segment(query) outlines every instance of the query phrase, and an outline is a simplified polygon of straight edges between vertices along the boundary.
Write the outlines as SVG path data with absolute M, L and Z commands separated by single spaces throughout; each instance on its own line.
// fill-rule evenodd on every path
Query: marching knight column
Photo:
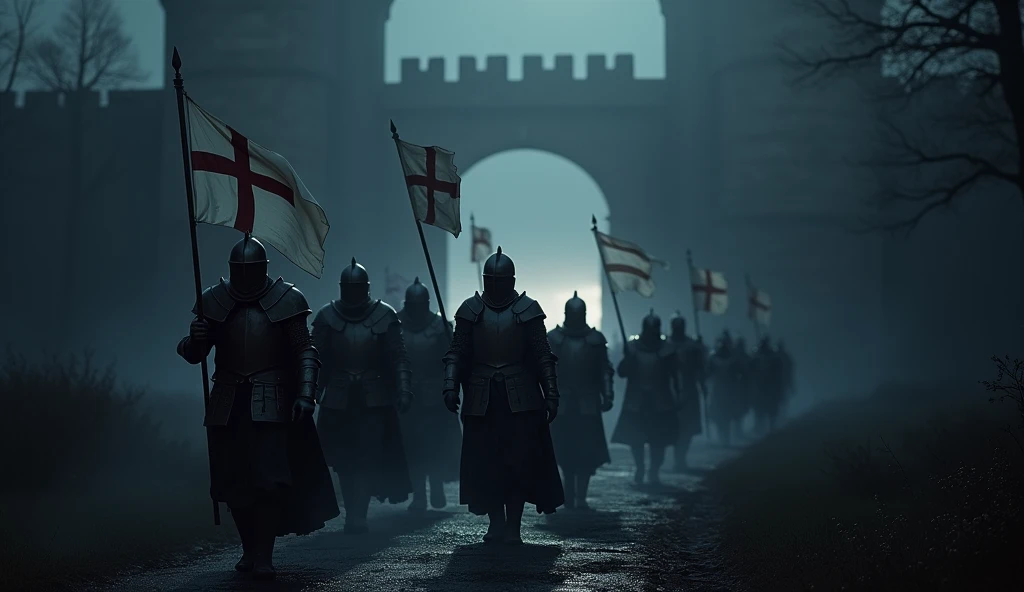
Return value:
M 666 447 L 676 444 L 679 428 L 676 413 L 675 393 L 678 379 L 678 368 L 675 350 L 662 333 L 660 318 L 652 311 L 643 319 L 641 335 L 631 337 L 626 345 L 624 358 L 618 368 L 619 376 L 628 379 L 621 415 L 614 431 L 612 442 L 630 445 L 636 466 L 635 481 L 638 485 L 643 483 L 645 470 L 645 444 L 650 448 L 650 465 L 646 472 L 648 484 L 660 485 L 660 470 L 664 460 Z
M 450 350 L 445 356 L 444 401 L 450 411 L 458 413 L 460 384 L 465 398 L 462 415 L 464 429 L 460 478 L 460 503 L 468 505 L 471 513 L 490 516 L 490 525 L 483 541 L 521 544 L 521 521 L 525 503 L 534 503 L 539 513 L 552 513 L 565 502 L 548 425 L 558 415 L 559 395 L 555 366 L 557 359 L 551 351 L 543 321 L 545 316 L 539 304 L 524 293 L 515 291 L 515 266 L 500 247 L 485 263 L 483 273 L 484 292 L 466 299 L 455 314 L 456 326 Z
M 273 579 L 275 572 L 272 561 L 275 537 L 292 533 L 308 535 L 339 514 L 333 487 L 312 418 L 315 390 L 320 363 L 304 321 L 311 312 L 303 295 L 293 285 L 267 276 L 267 252 L 257 239 L 247 237 L 237 243 L 229 256 L 230 277 L 203 292 L 201 302 L 192 310 L 197 314 L 188 335 L 178 343 L 177 353 L 191 364 L 199 364 L 216 347 L 214 383 L 204 422 L 209 431 L 212 499 L 228 504 L 242 542 L 243 554 L 234 569 L 252 573 L 257 579 Z
M 557 327 L 547 334 L 552 350 L 559 360 L 559 375 L 561 402 L 561 417 L 557 423 L 552 424 L 552 432 L 558 464 L 562 468 L 567 508 L 590 509 L 586 499 L 590 480 L 599 466 L 610 462 L 610 458 L 601 413 L 611 410 L 613 403 L 613 369 L 608 357 L 607 340 L 601 332 L 586 323 L 586 303 L 575 293 L 565 304 L 565 323 Z
M 461 432 L 458 420 L 446 410 L 438 396 L 438 389 L 443 383 L 444 364 L 442 360 L 451 343 L 450 324 L 447 328 L 439 313 L 430 312 L 430 292 L 417 278 L 406 290 L 403 309 L 398 312 L 412 370 L 413 403 L 408 413 L 402 415 L 402 434 L 409 463 L 413 492 L 412 511 L 421 511 L 427 508 L 426 483 L 430 484 L 430 505 L 437 509 L 445 507 L 447 503 L 443 487 L 444 483 L 458 480 L 458 469 Z
M 408 499 L 411 487 L 399 423 L 398 412 L 407 410 L 412 400 L 410 369 L 399 319 L 394 309 L 382 301 L 371 299 L 369 278 L 365 268 L 353 260 L 342 272 L 340 280 L 340 298 L 322 307 L 313 321 L 313 340 L 321 354 L 324 365 L 319 385 L 321 408 L 318 422 L 328 463 L 338 474 L 346 511 L 345 534 L 367 533 L 366 519 L 370 498 L 399 503 Z

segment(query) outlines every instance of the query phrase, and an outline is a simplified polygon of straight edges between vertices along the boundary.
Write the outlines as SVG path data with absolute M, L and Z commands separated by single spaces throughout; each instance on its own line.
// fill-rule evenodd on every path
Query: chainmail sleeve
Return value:
M 190 364 L 199 364 L 207 357 L 214 346 L 214 330 L 213 323 L 211 323 L 210 333 L 204 347 L 199 346 L 188 336 L 183 337 L 177 344 L 176 353 Z M 199 320 L 196 316 L 194 320 Z
M 315 401 L 318 379 L 321 363 L 317 349 L 315 348 L 306 323 L 306 315 L 299 315 L 283 321 L 285 337 L 287 341 L 287 348 L 295 363 L 298 386 L 296 397 L 311 401 Z
M 388 326 L 386 338 L 390 365 L 393 370 L 396 389 L 399 395 L 405 395 L 411 399 L 412 395 L 411 381 L 412 377 L 410 361 L 408 356 L 400 323 L 396 321 Z
M 559 399 L 556 368 L 557 358 L 552 351 L 545 326 L 542 318 L 536 318 L 526 322 L 523 326 L 526 333 L 527 346 L 531 361 L 535 364 L 538 374 L 538 378 L 546 399 L 557 403 Z
M 465 371 L 472 359 L 472 326 L 471 322 L 461 318 L 456 318 L 456 324 L 449 348 L 443 359 L 445 367 L 444 375 L 443 392 L 459 392 L 459 386 L 465 376 Z

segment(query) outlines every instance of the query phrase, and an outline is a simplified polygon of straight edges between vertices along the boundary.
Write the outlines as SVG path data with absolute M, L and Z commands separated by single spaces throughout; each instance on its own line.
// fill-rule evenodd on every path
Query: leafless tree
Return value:
M 931 213 L 969 195 L 977 195 L 999 186 L 1009 187 L 1024 201 L 1024 81 L 1021 0 L 886 0 L 880 11 L 878 0 L 796 0 L 799 5 L 831 27 L 833 44 L 816 50 L 784 45 L 803 77 L 823 81 L 865 66 L 877 68 L 893 82 L 894 93 L 880 92 L 880 98 L 890 99 L 899 94 L 905 109 L 896 116 L 889 109 L 880 109 L 883 135 L 887 154 L 871 164 L 888 167 L 892 173 L 876 203 L 886 212 L 872 227 L 884 230 L 909 231 Z
M 144 76 L 138 65 L 131 39 L 125 32 L 120 12 L 111 0 L 71 0 L 52 33 L 36 43 L 29 52 L 26 67 L 36 81 L 46 89 L 63 93 L 66 107 L 69 111 L 68 125 L 69 147 L 68 204 L 63 238 L 65 245 L 62 261 L 62 276 L 67 293 L 75 293 L 76 250 L 81 238 L 82 217 L 89 209 L 88 204 L 118 173 L 114 168 L 120 159 L 115 151 L 102 163 L 90 166 L 90 178 L 86 179 L 84 162 L 86 135 L 87 102 L 95 91 L 118 88 L 128 83 L 143 80 Z M 62 326 L 68 327 L 74 314 L 70 307 L 63 307 L 64 318 L 59 320 Z M 91 158 L 96 156 L 95 151 L 88 151 Z
M 39 5 L 39 0 L 0 0 L 0 75 L 6 75 L 6 80 L 0 89 L 0 93 L 9 93 L 18 79 L 19 71 L 28 49 L 33 35 L 36 29 L 33 24 L 36 9 Z

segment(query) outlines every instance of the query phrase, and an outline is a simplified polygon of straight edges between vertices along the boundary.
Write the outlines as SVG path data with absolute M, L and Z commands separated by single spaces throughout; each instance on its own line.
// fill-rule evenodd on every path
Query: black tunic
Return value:
M 467 300 L 456 315 L 456 325 L 450 351 L 446 354 L 446 382 L 452 374 L 462 383 L 465 399 L 462 409 L 463 437 L 460 476 L 460 503 L 468 505 L 471 513 L 482 515 L 504 504 L 522 502 L 534 504 L 538 513 L 553 513 L 565 500 L 543 402 L 545 394 L 557 397 L 557 386 L 554 382 L 554 356 L 551 352 L 539 306 L 523 294 L 509 306 L 501 309 L 490 309 L 479 296 Z M 508 343 L 521 343 L 500 366 L 510 374 L 497 371 L 486 376 L 480 351 L 501 349 Z M 510 307 L 516 321 L 500 320 Z M 507 323 L 500 333 L 493 323 Z M 510 392 L 508 384 L 515 384 L 516 391 Z M 494 339 L 494 343 L 484 343 L 484 339 Z

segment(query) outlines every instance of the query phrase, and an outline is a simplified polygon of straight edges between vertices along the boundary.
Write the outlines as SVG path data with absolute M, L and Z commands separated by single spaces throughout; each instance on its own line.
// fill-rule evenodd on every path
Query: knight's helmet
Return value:
M 259 240 L 247 234 L 244 238 L 237 242 L 232 249 L 229 258 L 229 284 L 232 291 L 241 296 L 256 295 L 266 287 L 268 280 L 268 259 L 266 250 Z
M 723 330 L 716 343 L 715 349 L 727 352 L 731 349 L 733 344 L 731 336 L 728 330 Z
M 651 308 L 649 314 L 643 319 L 640 337 L 641 339 L 650 340 L 660 339 L 661 335 L 661 321 L 660 317 L 656 315 L 653 308 Z
M 404 308 L 405 311 L 416 315 L 425 315 L 429 313 L 430 294 L 426 287 L 420 281 L 417 276 L 413 282 L 407 289 L 405 293 Z
M 342 305 L 349 307 L 364 305 L 370 301 L 370 283 L 367 271 L 363 266 L 357 263 L 355 257 L 352 257 L 350 266 L 345 267 L 341 273 L 340 278 L 340 298 Z
M 489 257 L 484 264 L 482 272 L 485 298 L 495 305 L 501 305 L 509 302 L 514 295 L 515 283 L 515 267 L 513 261 L 503 251 L 499 245 L 496 252 Z
M 671 321 L 672 336 L 678 339 L 686 335 L 686 321 L 681 312 L 677 310 Z
M 585 301 L 578 297 L 578 292 L 574 291 L 573 297 L 568 300 L 565 304 L 565 320 L 564 325 L 569 328 L 581 328 L 586 326 L 586 305 Z

